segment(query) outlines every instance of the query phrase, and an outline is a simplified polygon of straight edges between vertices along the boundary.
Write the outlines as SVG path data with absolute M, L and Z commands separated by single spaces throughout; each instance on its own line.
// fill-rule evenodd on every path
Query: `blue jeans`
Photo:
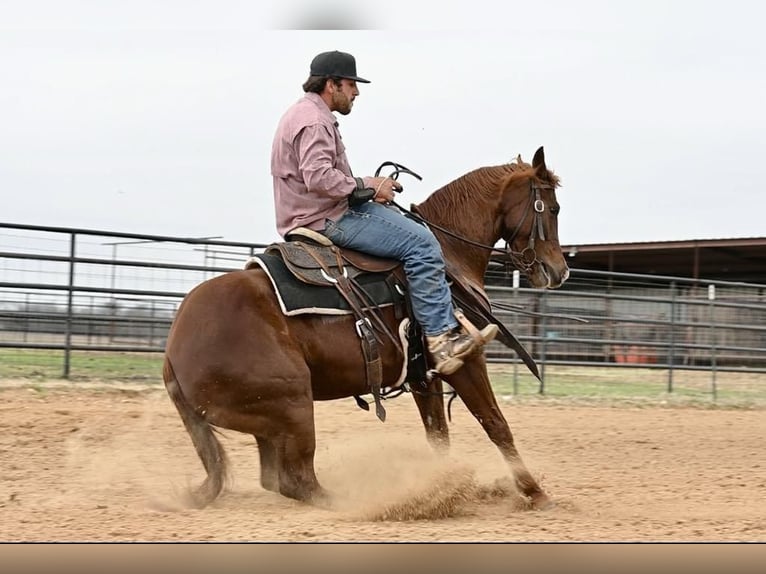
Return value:
M 377 256 L 401 260 L 408 282 L 408 288 L 414 316 L 426 335 L 431 336 L 440 334 L 457 326 L 450 291 L 446 281 L 444 260 L 440 245 L 435 237 L 428 228 L 403 215 L 395 206 L 388 206 L 373 202 L 367 202 L 351 208 L 337 221 L 327 220 L 324 234 L 337 245 Z

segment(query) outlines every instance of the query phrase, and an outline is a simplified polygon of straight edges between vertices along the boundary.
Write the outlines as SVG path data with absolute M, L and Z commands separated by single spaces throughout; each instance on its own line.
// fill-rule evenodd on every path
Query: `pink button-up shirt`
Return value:
M 318 94 L 308 93 L 290 107 L 280 120 L 273 140 L 271 162 L 277 229 L 278 233 L 283 236 L 296 227 L 306 227 L 319 231 L 325 229 L 325 218 L 336 220 L 348 210 L 348 196 L 356 187 L 338 128 L 336 118 Z M 365 178 L 365 185 L 369 185 L 369 178 Z

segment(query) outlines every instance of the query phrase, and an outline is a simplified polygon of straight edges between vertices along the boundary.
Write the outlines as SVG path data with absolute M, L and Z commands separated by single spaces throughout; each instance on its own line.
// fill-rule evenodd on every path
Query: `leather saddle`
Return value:
M 393 272 L 402 264 L 397 260 L 377 257 L 337 246 L 323 235 L 307 228 L 299 228 L 290 232 L 286 237 L 287 241 L 283 243 L 275 243 L 265 248 L 265 253 L 278 253 L 294 276 L 305 283 L 321 286 L 336 285 L 339 277 L 354 281 L 361 273 L 382 273 Z

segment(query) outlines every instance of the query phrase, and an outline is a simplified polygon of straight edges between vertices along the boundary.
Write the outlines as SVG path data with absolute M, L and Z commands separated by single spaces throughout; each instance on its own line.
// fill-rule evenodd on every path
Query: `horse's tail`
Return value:
M 202 508 L 217 498 L 227 481 L 227 474 L 228 460 L 222 445 L 214 434 L 214 428 L 199 414 L 193 409 L 184 396 L 177 379 L 169 358 L 166 356 L 163 368 L 163 378 L 169 395 L 178 411 L 187 431 L 207 473 L 207 477 L 197 489 L 190 492 L 192 505 Z

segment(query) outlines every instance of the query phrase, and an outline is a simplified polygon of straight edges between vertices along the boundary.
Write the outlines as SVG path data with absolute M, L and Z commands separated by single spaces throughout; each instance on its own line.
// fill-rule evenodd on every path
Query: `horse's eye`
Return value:
M 550 212 L 555 216 L 556 214 L 557 216 L 560 211 L 560 206 L 558 205 L 554 205 L 550 207 Z

